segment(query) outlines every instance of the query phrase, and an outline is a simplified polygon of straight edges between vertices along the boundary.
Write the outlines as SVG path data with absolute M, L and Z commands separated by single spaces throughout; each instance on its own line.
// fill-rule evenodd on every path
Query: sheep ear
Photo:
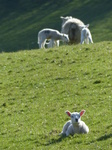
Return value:
M 70 117 L 71 117 L 71 112 L 67 111 L 66 110 L 66 114 Z
M 89 24 L 87 24 L 86 27 L 87 29 L 89 26 Z
M 85 112 L 85 110 L 82 110 L 80 113 L 80 118 Z
M 59 17 L 62 19 L 65 17 L 61 16 Z

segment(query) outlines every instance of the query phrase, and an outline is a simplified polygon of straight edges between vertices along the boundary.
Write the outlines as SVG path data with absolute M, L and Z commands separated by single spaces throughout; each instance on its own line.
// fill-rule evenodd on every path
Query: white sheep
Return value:
M 88 29 L 89 25 L 88 23 L 87 25 L 81 26 L 80 25 L 81 29 L 81 39 L 80 43 L 83 44 L 84 44 L 84 41 L 87 45 L 88 44 L 90 43 L 88 42 L 93 43 L 92 36 L 90 30 Z
M 63 34 L 61 33 L 57 30 L 52 29 L 48 28 L 46 28 L 44 29 L 40 31 L 39 30 L 38 36 L 38 40 L 39 48 L 45 48 L 46 41 L 50 39 L 50 47 L 53 47 L 54 45 L 54 44 L 58 46 L 59 46 L 59 40 L 62 40 L 64 42 L 69 42 L 69 39 L 67 34 Z
M 66 111 L 66 114 L 72 119 L 65 123 L 65 125 L 63 127 L 63 129 L 61 133 L 59 134 L 62 135 L 67 135 L 65 136 L 73 135 L 77 133 L 78 134 L 84 133 L 88 133 L 89 131 L 89 129 L 87 125 L 82 121 L 81 122 L 81 117 L 85 112 L 85 110 L 82 110 L 80 113 L 76 112 L 70 113 L 72 112 Z
M 71 45 L 73 43 L 77 44 L 80 43 L 81 33 L 81 31 L 80 26 L 85 24 L 80 20 L 76 18 L 71 18 L 67 17 L 69 18 L 64 22 L 62 19 L 63 23 L 62 21 L 62 26 L 61 33 L 63 33 L 68 34 Z

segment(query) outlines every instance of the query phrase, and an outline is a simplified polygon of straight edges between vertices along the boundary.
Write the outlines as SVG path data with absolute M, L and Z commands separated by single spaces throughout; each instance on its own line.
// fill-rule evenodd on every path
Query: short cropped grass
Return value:
M 101 42 L 96 44 L 86 45 L 74 45 L 62 46 L 58 48 L 31 50 L 30 51 L 26 50 L 12 53 L 1 53 L 0 56 L 0 127 L 0 149 L 3 150 L 64 150 L 72 149 L 83 150 L 89 150 L 93 149 L 100 150 L 111 150 L 112 146 L 112 118 L 111 120 L 112 112 L 112 42 Z M 65 138 L 61 138 L 59 135 L 65 122 L 69 119 L 65 113 L 66 110 L 72 111 L 79 111 L 83 109 L 87 110 L 82 119 L 88 125 L 90 130 L 89 134 L 81 135 L 76 134 L 76 135 Z

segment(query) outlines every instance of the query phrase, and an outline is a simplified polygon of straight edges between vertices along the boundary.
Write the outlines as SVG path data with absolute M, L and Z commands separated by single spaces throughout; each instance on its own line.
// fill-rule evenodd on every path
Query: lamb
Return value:
M 62 40 L 64 42 L 69 42 L 69 39 L 67 34 L 63 34 L 61 33 L 57 30 L 52 29 L 48 28 L 46 28 L 44 29 L 40 31 L 39 30 L 38 36 L 38 40 L 39 48 L 45 48 L 46 40 L 49 40 L 50 38 L 50 47 L 53 47 L 55 43 L 58 47 L 59 45 L 59 40 Z
M 67 21 L 66 20 L 63 24 L 62 22 L 62 26 L 61 33 L 68 34 L 69 38 L 71 44 L 76 44 L 80 43 L 81 33 L 81 31 L 80 26 L 85 24 L 80 20 L 76 18 L 68 18 Z
M 81 29 L 81 42 L 79 43 L 84 44 L 84 41 L 87 45 L 88 44 L 90 43 L 88 42 L 93 43 L 92 36 L 90 30 L 88 29 L 89 25 L 88 23 L 87 25 L 81 26 L 80 25 Z
M 85 110 L 82 110 L 80 113 L 76 112 L 70 113 L 72 112 L 66 111 L 66 113 L 70 118 L 71 116 L 71 120 L 68 121 L 68 123 L 67 121 L 63 127 L 63 129 L 61 133 L 59 134 L 61 135 L 70 136 L 68 135 L 73 135 L 77 133 L 78 134 L 83 134 L 84 133 L 85 134 L 89 132 L 89 129 L 87 125 L 82 121 L 81 122 L 81 117 L 85 112 Z

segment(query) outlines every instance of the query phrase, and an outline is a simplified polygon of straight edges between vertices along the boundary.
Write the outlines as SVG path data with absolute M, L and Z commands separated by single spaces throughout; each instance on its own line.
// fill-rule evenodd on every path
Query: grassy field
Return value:
M 112 42 L 101 42 L 91 45 L 74 45 L 70 46 L 68 45 L 57 48 L 41 50 L 35 49 L 9 53 L 0 53 L 0 127 L 0 150 L 66 150 L 70 149 L 85 150 L 111 150 L 112 146 L 112 118 L 111 120 L 112 112 Z M 61 138 L 59 135 L 65 122 L 69 119 L 65 113 L 66 110 L 72 111 L 79 111 L 83 109 L 87 110 L 82 119 L 89 126 L 90 132 L 86 135 L 76 135 L 65 138 Z
M 111 21 L 112 15 L 112 0 L 93 0 L 95 1 L 89 0 L 64 0 L 64 2 L 61 1 L 63 0 L 17 0 L 19 1 L 11 0 L 12 1 L 6 0 L 0 0 L 0 52 L 12 52 L 25 49 L 29 50 L 32 49 L 36 49 L 38 48 L 37 41 L 37 35 L 39 31 L 40 30 L 44 28 L 52 28 L 61 31 L 61 26 L 62 22 L 60 18 L 60 16 L 73 16 L 73 17 L 81 19 L 85 24 L 90 24 L 90 29 L 93 36 L 93 42 L 110 41 L 112 38 L 112 25 Z

